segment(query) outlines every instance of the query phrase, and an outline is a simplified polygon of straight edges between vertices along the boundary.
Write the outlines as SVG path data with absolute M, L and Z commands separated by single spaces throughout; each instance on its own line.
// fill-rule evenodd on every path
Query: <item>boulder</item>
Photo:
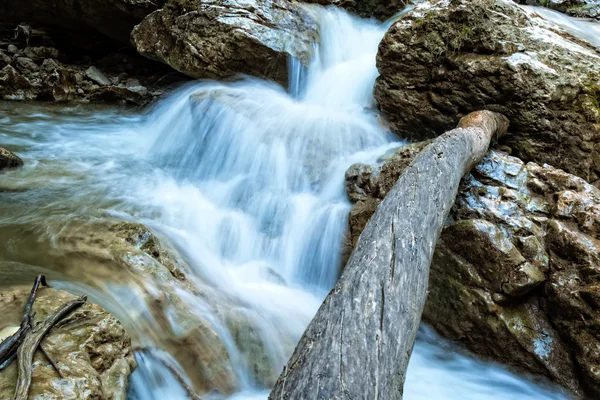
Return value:
M 592 18 L 600 20 L 600 2 L 597 0 L 519 0 L 518 2 L 522 4 L 547 7 L 554 10 L 562 12 L 575 17 L 579 17 Z
M 510 1 L 500 0 L 458 0 L 423 3 L 391 26 L 379 46 L 377 65 L 380 75 L 373 90 L 378 106 L 400 136 L 420 139 L 434 137 L 454 126 L 461 116 L 473 110 L 487 109 L 505 114 L 511 120 L 511 133 L 500 142 L 511 147 L 514 155 L 524 160 L 550 164 L 592 182 L 599 181 L 600 170 L 600 50 Z
M 258 0 L 210 0 L 201 2 L 196 0 L 170 0 L 164 8 L 148 15 L 132 32 L 132 42 L 139 53 L 149 58 L 160 61 L 193 78 L 204 78 L 219 79 L 239 74 L 246 74 L 274 80 L 282 84 L 287 85 L 287 58 L 292 56 L 307 64 L 311 56 L 314 42 L 318 39 L 316 23 L 305 10 L 296 4 L 281 0 L 264 1 Z
M 6 149 L 0 147 L 0 170 L 7 169 L 15 168 L 23 166 L 23 160 L 10 151 Z
M 19 23 L 23 21 L 35 22 L 42 25 L 63 30 L 83 32 L 90 31 L 97 31 L 111 38 L 124 43 L 129 43 L 129 36 L 132 28 L 151 12 L 159 8 L 164 4 L 164 0 L 36 0 L 24 7 L 20 0 L 0 0 L 0 8 L 3 12 L 0 16 L 0 22 L 10 22 Z
M 94 66 L 90 66 L 85 72 L 86 77 L 97 84 L 101 86 L 107 86 L 112 84 L 111 80 L 107 78 L 107 77 L 104 73 Z
M 30 100 L 35 98 L 36 96 L 34 89 L 27 79 L 20 74 L 15 68 L 10 65 L 8 65 L 0 70 L 0 98 L 4 100 Z
M 444 336 L 462 342 L 469 349 L 481 355 L 526 371 L 548 377 L 579 395 L 597 398 L 600 394 L 600 362 L 598 326 L 600 322 L 600 207 L 600 191 L 580 178 L 550 166 L 524 162 L 503 152 L 493 151 L 462 181 L 457 198 L 437 246 L 431 268 L 428 299 L 423 314 L 424 320 Z M 368 219 L 403 168 L 415 156 L 409 145 L 381 159 L 380 166 L 353 165 L 346 174 L 346 187 L 350 198 L 355 204 L 351 213 L 360 211 L 362 219 L 350 219 L 351 242 L 355 242 L 363 227 L 362 222 Z
M 55 326 L 42 341 L 43 348 L 52 357 L 64 378 L 58 375 L 44 355 L 38 350 L 34 357 L 31 388 L 29 397 L 38 399 L 107 400 L 126 399 L 128 378 L 136 366 L 131 347 L 131 339 L 117 320 L 98 306 L 89 302 L 74 311 Z M 9 330 L 20 323 L 30 289 L 25 287 L 17 289 L 5 290 L 0 293 L 0 314 L 2 318 L 0 330 Z M 36 324 L 67 301 L 73 300 L 76 296 L 64 291 L 44 287 L 40 287 L 33 309 Z M 17 362 L 12 362 L 10 366 L 0 373 L 0 398 L 6 399 L 13 398 L 17 377 Z

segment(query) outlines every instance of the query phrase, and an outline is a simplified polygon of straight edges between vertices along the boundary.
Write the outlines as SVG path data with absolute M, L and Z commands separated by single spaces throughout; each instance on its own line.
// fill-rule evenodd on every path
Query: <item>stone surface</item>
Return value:
M 281 0 L 246 0 L 211 0 L 207 1 L 187 0 L 170 0 L 163 9 L 154 12 L 146 17 L 132 32 L 132 41 L 139 53 L 149 58 L 160 61 L 193 78 L 211 78 L 218 79 L 239 74 L 245 74 L 272 79 L 282 84 L 287 85 L 287 58 L 291 55 L 307 64 L 312 52 L 312 44 L 318 40 L 316 23 L 308 13 L 296 4 Z
M 503 113 L 511 120 L 511 133 L 501 142 L 511 147 L 514 155 L 524 160 L 551 164 L 592 182 L 598 181 L 600 173 L 600 51 L 509 1 L 499 0 L 452 1 L 428 2 L 419 5 L 390 28 L 379 47 L 377 65 L 380 73 L 374 91 L 379 108 L 401 136 L 420 138 L 434 137 L 452 127 L 462 115 L 477 109 L 487 109 Z
M 600 192 L 582 179 L 550 166 L 527 163 L 501 152 L 493 151 L 461 182 L 458 195 L 436 249 L 431 268 L 429 295 L 424 312 L 423 319 L 444 336 L 463 342 L 469 349 L 479 354 L 530 372 L 549 377 L 577 394 L 595 398 L 600 395 L 600 380 L 597 372 L 600 368 L 600 338 L 597 327 L 600 322 L 600 280 Z M 350 219 L 351 242 L 355 242 L 362 229 L 362 223 L 368 219 L 391 186 L 390 182 L 414 156 L 413 145 L 382 158 L 382 166 L 353 165 L 348 171 L 346 187 L 351 201 L 355 202 Z M 361 212 L 361 221 L 351 219 L 354 212 Z
M 404 9 L 408 5 L 419 2 L 424 0 L 340 0 L 302 0 L 306 3 L 317 3 L 323 5 L 332 5 L 343 8 L 356 15 L 366 18 L 374 17 L 382 21 L 386 20 Z
M 600 2 L 597 0 L 519 0 L 518 2 L 522 4 L 547 7 L 567 14 L 576 17 L 594 18 L 595 19 L 600 20 Z
M 80 31 L 84 33 L 91 30 L 99 32 L 111 38 L 124 43 L 129 43 L 129 35 L 133 26 L 140 22 L 148 14 L 164 5 L 164 0 L 38 0 L 30 2 L 25 8 L 20 0 L 0 0 L 0 8 L 3 12 L 0 16 L 0 22 L 9 22 L 19 23 L 23 21 L 35 22 L 48 26 L 61 29 L 67 28 L 72 31 Z
M 111 80 L 107 78 L 105 74 L 97 68 L 94 66 L 90 66 L 85 72 L 86 77 L 97 84 L 101 86 L 107 86 L 112 84 Z
M 0 147 L 0 170 L 14 168 L 18 167 L 23 166 L 23 160 L 10 151 L 6 149 Z
M 130 338 L 117 320 L 98 306 L 88 302 L 74 311 L 53 328 L 42 341 L 42 345 L 56 363 L 64 378 L 60 378 L 48 361 L 38 349 L 34 357 L 32 380 L 29 398 L 49 400 L 112 400 L 125 399 L 129 376 L 136 366 L 132 353 Z M 0 325 L 0 331 L 20 324 L 25 304 L 31 288 L 24 287 L 19 289 L 8 289 L 0 291 L 0 314 L 2 318 Z M 77 297 L 69 293 L 45 287 L 40 287 L 33 309 L 36 324 L 64 303 Z M 0 398 L 8 399 L 13 397 L 17 376 L 17 365 L 14 361 L 8 368 L 0 373 Z

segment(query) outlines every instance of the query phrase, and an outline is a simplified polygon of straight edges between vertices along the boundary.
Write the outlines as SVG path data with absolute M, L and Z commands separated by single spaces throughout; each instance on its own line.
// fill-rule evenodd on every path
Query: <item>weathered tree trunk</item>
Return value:
M 290 399 L 349 399 L 390 400 L 401 399 L 406 370 L 415 339 L 427 293 L 430 263 L 443 224 L 454 201 L 461 177 L 480 161 L 486 152 L 491 139 L 506 132 L 509 120 L 498 114 L 487 111 L 479 111 L 468 115 L 460 121 L 459 127 L 437 138 L 419 154 L 401 176 L 365 227 L 339 281 L 327 297 L 301 339 L 270 395 L 269 400 Z

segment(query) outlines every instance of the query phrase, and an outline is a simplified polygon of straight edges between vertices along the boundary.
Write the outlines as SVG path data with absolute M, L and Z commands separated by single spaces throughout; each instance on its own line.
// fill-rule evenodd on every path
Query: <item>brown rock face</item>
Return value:
M 271 79 L 287 85 L 287 58 L 293 56 L 305 63 L 309 60 L 312 50 L 312 44 L 318 40 L 316 24 L 309 14 L 296 4 L 284 0 L 262 1 L 212 0 L 208 1 L 184 0 L 170 0 L 163 9 L 154 12 L 145 18 L 132 32 L 132 42 L 139 53 L 149 58 L 160 61 L 193 78 L 221 78 L 239 74 L 245 74 Z
M 511 122 L 511 134 L 501 141 L 510 146 L 518 157 L 524 160 L 551 164 L 594 183 L 600 176 L 600 117 L 600 51 L 591 45 L 570 35 L 508 1 L 499 0 L 424 2 L 392 26 L 380 44 L 377 61 L 380 74 L 374 92 L 380 109 L 401 136 L 421 139 L 434 137 L 455 126 L 460 117 L 474 110 L 487 109 L 507 115 Z
M 25 8 L 20 0 L 0 0 L 0 8 L 3 12 L 0 16 L 0 22 L 12 22 L 19 23 L 23 21 L 36 22 L 47 26 L 74 31 L 85 31 L 93 30 L 124 43 L 129 43 L 129 36 L 132 28 L 151 12 L 159 8 L 164 4 L 165 0 L 36 0 L 29 2 Z
M 30 398 L 48 399 L 107 400 L 126 399 L 128 378 L 136 365 L 132 352 L 130 338 L 116 319 L 96 305 L 90 303 L 86 303 L 57 324 L 42 341 L 42 345 L 56 363 L 64 378 L 61 379 L 39 349 L 34 358 Z M 0 314 L 2 318 L 0 325 L 0 331 L 20 324 L 24 307 L 29 294 L 29 288 L 4 291 L 0 294 Z M 75 298 L 73 294 L 41 286 L 33 310 L 36 324 L 64 303 Z M 13 398 L 17 376 L 17 362 L 12 362 L 10 366 L 0 374 L 0 398 L 5 399 Z
M 428 298 L 423 315 L 424 320 L 446 337 L 461 341 L 471 350 L 482 355 L 536 374 L 547 376 L 576 393 L 596 398 L 600 395 L 600 379 L 597 372 L 600 367 L 600 336 L 598 329 L 600 318 L 600 191 L 582 179 L 555 168 L 528 163 L 494 150 L 463 179 L 457 199 L 437 246 L 431 268 Z M 347 190 L 352 201 L 357 201 L 351 213 L 350 230 L 354 243 L 362 228 L 362 221 L 368 219 L 401 170 L 414 156 L 414 144 L 385 158 L 381 166 L 353 165 L 347 173 Z M 352 219 L 352 213 L 360 213 L 362 220 Z

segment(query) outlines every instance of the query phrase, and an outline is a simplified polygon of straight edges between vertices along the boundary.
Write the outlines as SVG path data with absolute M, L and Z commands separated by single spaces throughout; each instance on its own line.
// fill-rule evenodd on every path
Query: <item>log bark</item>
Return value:
M 396 400 L 402 398 L 405 376 L 427 294 L 430 262 L 443 225 L 454 202 L 461 178 L 483 158 L 492 139 L 505 133 L 508 126 L 508 120 L 500 114 L 480 110 L 461 119 L 458 127 L 437 138 L 419 154 L 401 176 L 365 227 L 339 281 L 327 297 L 305 332 L 270 395 L 269 400 L 294 399 L 348 399 Z

